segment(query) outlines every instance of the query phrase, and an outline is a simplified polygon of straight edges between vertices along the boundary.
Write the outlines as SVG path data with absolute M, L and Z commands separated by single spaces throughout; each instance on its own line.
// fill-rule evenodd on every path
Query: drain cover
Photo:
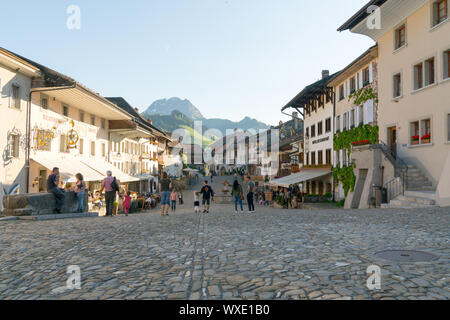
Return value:
M 376 253 L 375 256 L 383 259 L 392 261 L 397 262 L 423 262 L 436 261 L 440 257 L 430 253 L 418 251 L 400 250 L 389 250 Z

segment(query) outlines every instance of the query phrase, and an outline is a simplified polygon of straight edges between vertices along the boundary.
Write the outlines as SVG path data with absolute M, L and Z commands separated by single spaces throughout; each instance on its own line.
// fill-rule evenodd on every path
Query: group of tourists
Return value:
M 49 176 L 47 180 L 47 191 L 55 196 L 56 202 L 56 207 L 53 212 L 61 215 L 63 206 L 65 202 L 66 195 L 65 194 L 65 189 L 59 188 L 60 174 L 59 168 L 54 168 Z M 76 184 L 71 190 L 75 192 L 78 202 L 77 212 L 79 213 L 84 212 L 84 196 L 86 189 L 86 184 L 82 174 L 78 173 L 76 176 Z

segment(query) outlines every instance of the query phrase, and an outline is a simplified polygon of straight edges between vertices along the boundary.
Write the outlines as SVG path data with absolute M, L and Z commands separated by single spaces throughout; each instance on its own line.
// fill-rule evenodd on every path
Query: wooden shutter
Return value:
M 372 83 L 373 81 L 373 63 L 370 63 L 369 68 L 369 83 Z

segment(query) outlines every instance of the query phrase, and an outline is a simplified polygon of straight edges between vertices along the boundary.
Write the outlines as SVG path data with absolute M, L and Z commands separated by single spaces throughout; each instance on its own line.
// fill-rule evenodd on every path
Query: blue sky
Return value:
M 144 111 L 155 99 L 177 97 L 189 99 L 208 118 L 219 117 L 237 121 L 247 116 L 272 124 L 288 119 L 279 110 L 305 86 L 319 79 L 322 69 L 328 69 L 332 72 L 339 71 L 373 44 L 369 38 L 347 32 L 339 33 L 335 30 L 365 4 L 367 0 L 324 1 L 294 0 L 136 0 L 129 1 L 83 0 L 76 1 L 49 0 L 45 1 L 3 1 L 0 13 L 1 41 L 0 46 L 20 54 L 70 76 L 104 96 L 122 96 L 135 106 Z M 66 27 L 67 7 L 73 4 L 81 8 L 81 30 L 70 30 Z

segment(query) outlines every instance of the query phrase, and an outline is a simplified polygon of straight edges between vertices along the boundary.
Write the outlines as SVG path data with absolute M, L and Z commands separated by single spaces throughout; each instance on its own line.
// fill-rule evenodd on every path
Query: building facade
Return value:
M 0 112 L 2 119 L 2 126 L 0 126 L 0 145 L 2 156 L 2 164 L 0 167 L 0 209 L 2 209 L 2 198 L 4 194 L 18 194 L 27 192 L 27 172 L 26 168 L 27 138 L 27 112 L 29 105 L 29 99 L 30 91 L 33 79 L 40 76 L 39 69 L 20 58 L 3 49 L 0 48 Z
M 379 54 L 378 74 L 379 82 L 379 104 L 377 121 L 380 129 L 380 139 L 386 143 L 394 156 L 406 164 L 409 169 L 404 178 L 408 194 L 433 199 L 439 205 L 450 205 L 450 72 L 449 68 L 450 50 L 450 29 L 448 0 L 416 0 L 402 1 L 386 0 L 384 1 L 371 1 L 341 27 L 340 31 L 348 30 L 352 32 L 368 36 L 378 42 Z M 382 28 L 370 28 L 367 22 L 375 17 L 369 15 L 366 9 L 375 4 L 381 9 L 377 12 L 382 18 Z

